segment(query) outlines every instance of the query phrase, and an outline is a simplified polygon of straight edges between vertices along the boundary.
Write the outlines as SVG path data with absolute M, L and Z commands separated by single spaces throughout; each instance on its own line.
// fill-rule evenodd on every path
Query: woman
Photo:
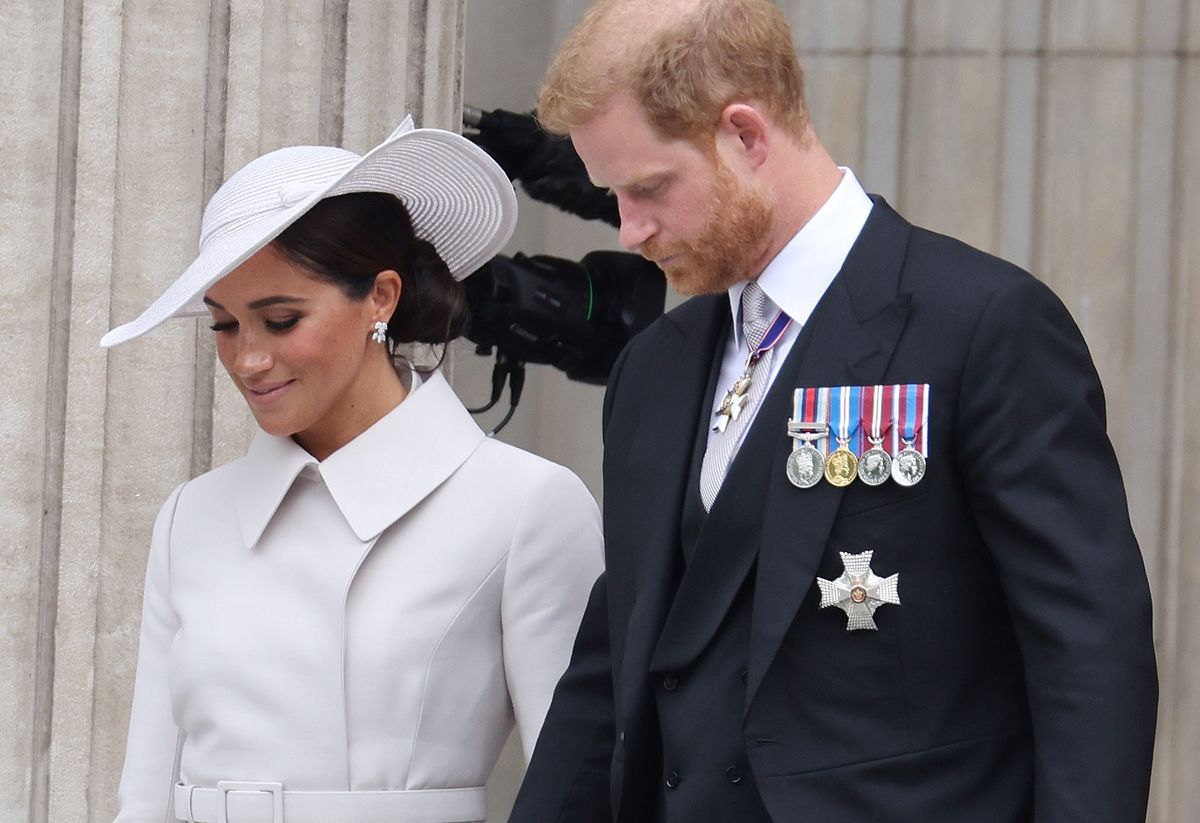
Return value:
M 482 151 L 452 132 L 413 128 L 409 120 L 366 156 L 324 146 L 281 149 L 251 162 L 222 186 L 205 209 L 199 257 L 141 317 L 106 334 L 103 346 L 124 342 L 175 316 L 210 313 L 219 357 L 261 427 L 246 456 L 179 486 L 166 501 L 155 525 L 146 580 L 138 667 L 117 822 L 154 823 L 164 820 L 454 823 L 485 818 L 484 783 L 515 720 L 527 758 L 569 652 L 588 591 L 601 567 L 596 506 L 578 479 L 562 468 L 484 436 L 441 376 L 395 368 L 390 351 L 397 342 L 446 343 L 461 333 L 466 317 L 460 280 L 496 253 L 511 233 L 516 205 L 508 179 Z

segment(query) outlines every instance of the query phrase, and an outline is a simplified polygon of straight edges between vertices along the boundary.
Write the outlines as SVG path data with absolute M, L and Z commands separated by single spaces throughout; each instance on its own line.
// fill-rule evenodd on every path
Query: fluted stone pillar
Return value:
M 0 426 L 9 466 L 0 477 L 0 511 L 5 559 L 0 595 L 0 821 L 110 821 L 123 753 L 138 633 L 142 579 L 150 529 L 157 508 L 172 486 L 243 451 L 254 424 L 215 364 L 211 336 L 198 322 L 177 321 L 108 354 L 98 348 L 99 336 L 113 324 L 133 318 L 194 256 L 202 205 L 228 173 L 269 149 L 305 141 L 369 149 L 411 111 L 420 124 L 454 127 L 459 106 L 463 0 L 65 0 L 61 4 L 14 0 L 0 5 L 1 142 L 7 151 L 0 196 L 0 334 L 5 362 L 0 372 Z

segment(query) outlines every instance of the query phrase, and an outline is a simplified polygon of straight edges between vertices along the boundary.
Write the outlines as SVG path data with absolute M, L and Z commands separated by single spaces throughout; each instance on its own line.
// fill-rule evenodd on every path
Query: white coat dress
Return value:
M 155 526 L 147 571 L 137 674 L 116 823 L 159 823 L 169 817 L 177 741 L 181 740 L 180 783 L 213 788 L 220 781 L 271 781 L 290 791 L 410 790 L 481 787 L 515 721 L 527 760 L 571 649 L 581 612 L 603 561 L 596 504 L 578 478 L 562 467 L 484 436 L 443 378 L 435 373 L 372 427 L 320 463 L 289 438 L 259 433 L 244 457 L 179 486 L 165 502 Z

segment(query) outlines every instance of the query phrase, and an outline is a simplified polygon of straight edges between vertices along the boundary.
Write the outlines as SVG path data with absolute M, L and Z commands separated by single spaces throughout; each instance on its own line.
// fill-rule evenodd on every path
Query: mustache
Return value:
M 652 262 L 656 262 L 681 253 L 686 250 L 686 246 L 679 244 L 670 244 L 651 239 L 638 248 L 638 253 L 644 258 Z

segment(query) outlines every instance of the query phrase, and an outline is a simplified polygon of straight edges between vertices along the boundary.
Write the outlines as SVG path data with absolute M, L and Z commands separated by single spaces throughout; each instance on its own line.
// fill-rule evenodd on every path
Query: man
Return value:
M 633 340 L 614 368 L 604 406 L 606 575 L 593 592 L 570 666 L 559 686 L 512 817 L 518 823 L 784 821 L 1131 823 L 1145 819 L 1157 695 L 1149 591 L 1105 421 L 1102 391 L 1081 335 L 1058 299 L 1025 271 L 950 239 L 912 226 L 831 160 L 810 126 L 791 35 L 778 9 L 764 0 L 600 0 L 570 36 L 549 73 L 538 111 L 549 129 L 569 133 L 594 182 L 611 190 L 620 206 L 622 244 L 658 262 L 678 292 L 696 296 Z M 857 457 L 873 456 L 856 476 Z

